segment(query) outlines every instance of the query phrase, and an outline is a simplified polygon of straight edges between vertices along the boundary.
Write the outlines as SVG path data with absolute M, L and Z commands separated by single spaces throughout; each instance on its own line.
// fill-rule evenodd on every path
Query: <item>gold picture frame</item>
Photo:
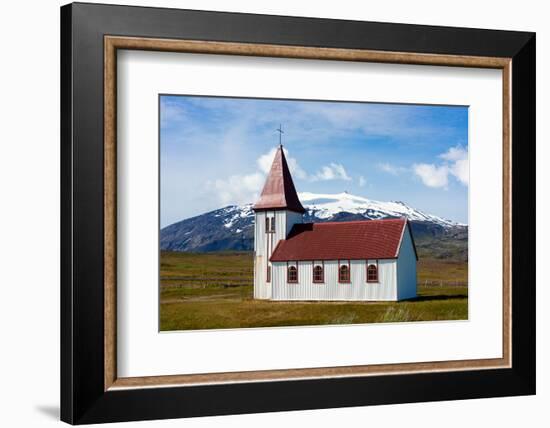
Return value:
M 105 327 L 104 344 L 104 391 L 121 389 L 249 382 L 350 377 L 472 370 L 510 368 L 512 361 L 511 280 L 512 276 L 511 193 L 512 189 L 511 140 L 511 104 L 512 58 L 480 56 L 429 54 L 294 46 L 188 40 L 114 36 L 106 35 L 104 39 L 104 290 L 104 323 Z M 117 51 L 122 49 L 220 55 L 230 55 L 384 63 L 489 68 L 502 70 L 503 94 L 502 122 L 503 170 L 503 285 L 502 358 L 373 365 L 216 373 L 139 377 L 118 377 L 116 367 L 116 185 L 116 111 Z

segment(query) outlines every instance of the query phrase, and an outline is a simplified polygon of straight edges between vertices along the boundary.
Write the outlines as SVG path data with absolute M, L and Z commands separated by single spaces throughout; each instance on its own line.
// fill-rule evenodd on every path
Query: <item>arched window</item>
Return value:
M 369 263 L 367 266 L 367 282 L 378 282 L 378 271 L 377 264 Z
M 341 265 L 339 269 L 339 282 L 344 283 L 349 283 L 350 281 L 350 273 L 349 266 L 345 265 Z
M 297 267 L 293 265 L 287 267 L 287 282 L 290 283 L 297 283 L 298 281 L 298 274 Z
M 315 265 L 313 269 L 313 282 L 316 283 L 323 283 L 324 281 L 324 273 L 323 266 L 321 265 Z

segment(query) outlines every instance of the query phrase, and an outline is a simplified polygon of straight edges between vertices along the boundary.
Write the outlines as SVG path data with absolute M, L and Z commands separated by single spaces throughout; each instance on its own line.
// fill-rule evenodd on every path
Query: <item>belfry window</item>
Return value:
M 265 220 L 265 227 L 266 233 L 274 233 L 275 231 L 275 218 L 273 217 L 266 217 Z

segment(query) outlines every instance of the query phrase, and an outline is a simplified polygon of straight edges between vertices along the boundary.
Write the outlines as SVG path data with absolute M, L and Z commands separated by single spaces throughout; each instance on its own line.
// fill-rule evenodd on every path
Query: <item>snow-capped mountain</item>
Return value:
M 417 245 L 424 239 L 438 237 L 465 240 L 467 246 L 467 226 L 450 220 L 415 209 L 402 202 L 381 202 L 346 193 L 332 194 L 318 194 L 305 192 L 298 195 L 306 211 L 303 222 L 341 221 L 405 217 L 410 220 Z M 161 249 L 176 251 L 198 251 L 253 250 L 253 228 L 254 214 L 251 203 L 243 205 L 232 205 L 175 223 L 162 229 L 160 239 Z
M 346 192 L 337 194 L 317 194 L 304 192 L 299 194 L 300 199 L 302 203 L 307 210 L 309 215 L 320 220 L 329 220 L 338 214 L 344 212 L 352 214 L 357 214 L 367 219 L 379 219 L 397 217 L 406 217 L 411 221 L 430 222 L 445 227 L 465 226 L 463 225 L 434 215 L 428 214 L 413 208 L 400 201 L 384 202 L 377 201 L 358 196 L 352 195 Z

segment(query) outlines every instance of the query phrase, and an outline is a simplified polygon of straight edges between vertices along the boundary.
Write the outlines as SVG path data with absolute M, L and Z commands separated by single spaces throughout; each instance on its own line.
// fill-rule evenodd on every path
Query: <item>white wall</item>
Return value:
M 58 154 L 59 126 L 59 5 L 66 2 L 55 0 L 31 0 L 24 2 L 8 2 L 3 5 L 0 27 L 3 43 L 3 57 L 9 65 L 2 68 L 0 83 L 2 123 L 0 130 L 0 178 L 3 202 L 0 219 L 2 225 L 0 282 L 1 287 L 0 314 L 4 349 L 11 350 L 0 355 L 0 375 L 2 379 L 2 424 L 11 427 L 58 427 L 59 379 L 59 158 Z M 545 2 L 532 0 L 516 1 L 491 1 L 465 0 L 457 4 L 444 5 L 436 0 L 423 1 L 359 2 L 352 0 L 333 2 L 282 0 L 267 2 L 240 0 L 119 0 L 118 3 L 304 16 L 537 31 L 537 71 L 538 79 L 537 102 L 538 223 L 541 227 L 550 209 L 550 168 L 544 168 L 550 161 L 550 126 L 545 118 L 550 116 L 550 80 L 544 77 L 549 75 L 550 29 L 547 22 L 549 14 Z M 548 270 L 540 269 L 537 275 L 538 396 L 522 397 L 307 411 L 121 424 L 125 427 L 253 427 L 278 428 L 282 426 L 357 427 L 386 425 L 428 428 L 432 427 L 461 428 L 488 424 L 505 428 L 525 425 L 542 426 L 548 419 L 546 408 L 550 398 L 550 369 L 545 363 L 550 357 L 550 312 L 543 307 L 550 299 Z M 541 244 L 550 240 L 550 228 L 538 227 L 538 266 L 550 257 L 549 247 Z M 41 253 L 30 262 L 28 256 L 33 250 Z M 21 377 L 24 372 L 25 379 L 32 379 L 32 386 Z M 111 0 L 102 3 L 117 3 Z
M 343 284 L 338 282 L 338 260 L 324 261 L 324 283 L 313 283 L 313 269 L 311 261 L 298 262 L 298 284 L 287 283 L 287 263 L 273 263 L 273 272 L 272 299 L 277 300 L 323 300 L 364 301 L 397 300 L 396 283 L 396 260 L 379 260 L 378 264 L 379 274 L 379 283 L 366 283 L 366 265 L 364 260 L 351 260 L 350 284 Z
M 397 292 L 399 300 L 411 298 L 415 297 L 417 292 L 417 262 L 412 240 L 409 230 L 409 224 L 404 232 L 404 233 L 400 248 L 397 266 Z
M 265 219 L 268 214 L 265 211 L 255 212 L 254 237 L 254 249 L 255 253 L 254 260 L 254 298 L 259 299 L 267 299 L 271 298 L 271 283 L 266 283 L 268 256 L 266 252 L 267 251 L 265 227 Z M 269 217 L 273 216 L 272 212 Z
M 254 249 L 255 253 L 254 262 L 254 298 L 259 299 L 270 299 L 272 295 L 272 282 L 267 282 L 267 265 L 271 256 L 279 241 L 286 238 L 293 225 L 302 222 L 302 214 L 284 210 L 278 210 L 276 211 L 260 211 L 255 213 Z M 275 218 L 275 233 L 267 235 L 265 232 L 265 218 Z

